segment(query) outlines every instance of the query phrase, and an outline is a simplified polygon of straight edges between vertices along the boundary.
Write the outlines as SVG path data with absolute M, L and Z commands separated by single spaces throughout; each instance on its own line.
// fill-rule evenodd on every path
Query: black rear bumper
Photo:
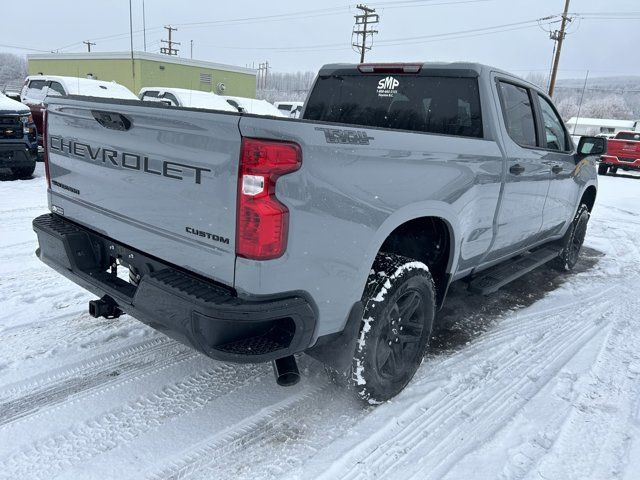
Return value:
M 240 363 L 254 363 L 272 360 L 305 350 L 309 345 L 315 328 L 316 314 L 311 302 L 304 294 L 292 293 L 272 298 L 240 299 L 233 290 L 183 271 L 145 254 L 120 244 L 57 215 L 47 214 L 34 219 L 33 226 L 39 241 L 38 255 L 41 260 L 74 282 L 99 296 L 108 295 L 117 303 L 121 310 L 175 339 L 189 345 L 213 358 Z M 116 260 L 140 275 L 137 285 L 121 279 L 109 270 Z

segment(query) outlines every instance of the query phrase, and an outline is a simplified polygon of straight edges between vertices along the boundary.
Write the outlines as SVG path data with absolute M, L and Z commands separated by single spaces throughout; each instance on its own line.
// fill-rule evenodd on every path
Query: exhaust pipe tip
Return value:
M 290 355 L 273 361 L 272 363 L 277 384 L 280 386 L 287 387 L 295 385 L 300 381 L 300 375 L 294 355 Z

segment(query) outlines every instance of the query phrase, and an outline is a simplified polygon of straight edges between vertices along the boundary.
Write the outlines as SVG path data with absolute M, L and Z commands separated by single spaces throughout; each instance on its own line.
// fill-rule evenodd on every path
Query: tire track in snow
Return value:
M 277 403 L 261 410 L 242 421 L 224 430 L 213 439 L 209 439 L 190 449 L 190 451 L 148 476 L 148 480 L 174 480 L 188 478 L 199 475 L 226 458 L 233 457 L 234 465 L 237 460 L 237 456 L 264 439 L 287 421 L 297 421 L 296 416 L 307 411 L 309 402 L 315 403 L 319 399 L 328 399 L 328 393 L 335 389 L 334 385 L 327 385 L 308 388 Z M 219 470 L 213 475 L 219 477 Z
M 254 468 L 259 462 L 262 473 L 277 476 L 300 465 L 304 458 L 315 454 L 327 444 L 343 434 L 368 413 L 369 409 L 356 400 L 350 392 L 339 388 L 326 380 L 322 385 L 316 386 L 260 411 L 226 430 L 214 438 L 200 444 L 148 477 L 148 480 L 174 480 L 187 478 L 191 480 L 218 478 L 255 478 Z M 333 416 L 337 410 L 343 412 L 341 416 Z M 248 464 L 253 465 L 251 470 L 245 469 Z
M 69 468 L 119 446 L 130 442 L 140 435 L 161 426 L 175 417 L 189 413 L 201 408 L 216 398 L 229 394 L 245 385 L 249 384 L 266 373 L 266 367 L 243 366 L 220 364 L 213 368 L 193 374 L 184 380 L 164 387 L 158 391 L 149 393 L 97 417 L 73 426 L 67 431 L 49 436 L 19 450 L 10 455 L 0 463 L 0 478 L 15 479 L 19 478 L 40 479 L 48 479 Z
M 69 405 L 87 397 L 99 396 L 110 390 L 143 378 L 198 356 L 196 352 L 185 346 L 169 343 L 162 343 L 148 350 L 141 350 L 98 367 L 84 368 L 79 372 L 67 377 L 36 388 L 29 388 L 25 394 L 10 399 L 0 398 L 0 431 L 15 427 L 15 422 L 22 423 L 29 421 L 41 420 L 43 415 L 51 414 L 56 411 L 59 404 Z
M 166 337 L 159 336 L 140 342 L 134 345 L 115 350 L 69 365 L 61 367 L 22 381 L 3 386 L 0 390 L 0 401 L 24 395 L 34 390 L 49 387 L 59 382 L 63 382 L 69 377 L 75 377 L 86 375 L 90 372 L 100 369 L 110 368 L 126 359 L 141 353 L 151 352 L 159 348 L 166 348 L 175 342 Z
M 496 356 L 488 358 L 483 367 L 478 367 L 477 371 L 463 376 L 454 387 L 447 389 L 436 403 L 418 400 L 406 411 L 399 416 L 391 427 L 382 428 L 370 439 L 364 456 L 359 453 L 361 446 L 354 447 L 353 453 L 344 455 L 338 465 L 348 463 L 355 466 L 340 472 L 339 465 L 325 473 L 325 478 L 365 478 L 369 476 L 384 476 L 394 469 L 398 469 L 408 454 L 424 447 L 431 453 L 440 446 L 447 445 L 439 458 L 448 459 L 452 451 L 459 451 L 462 446 L 457 435 L 460 428 L 469 426 L 474 418 L 491 417 L 492 410 L 498 414 L 509 410 L 509 403 L 527 387 L 534 391 L 523 397 L 519 403 L 523 403 L 542 387 L 537 385 L 544 372 L 544 379 L 551 378 L 568 359 L 566 352 L 574 353 L 602 328 L 591 321 L 582 326 L 560 321 L 558 329 L 542 335 L 541 339 L 533 343 L 528 343 L 520 352 L 512 349 L 503 350 Z M 489 398 L 482 398 L 482 392 L 489 390 Z M 540 365 L 541 372 L 536 372 L 535 365 Z M 444 436 L 438 438 L 437 433 L 445 431 Z M 483 391 L 478 392 L 478 379 Z M 486 389 L 491 384 L 499 389 Z M 489 410 L 482 404 L 492 405 Z M 499 406 L 493 406 L 492 402 L 498 402 Z M 468 381 L 475 376 L 476 382 Z M 553 358 L 557 363 L 548 363 Z M 606 308 L 607 304 L 599 305 Z
M 571 316 L 580 316 L 590 311 L 599 300 L 609 298 L 611 293 L 615 293 L 619 288 L 614 286 L 601 289 L 596 293 L 590 295 L 589 303 L 585 304 L 583 299 L 570 302 L 557 306 L 522 314 L 511 311 L 506 313 L 496 320 L 501 328 L 488 331 L 471 341 L 470 345 L 465 346 L 463 350 L 457 350 L 451 354 L 445 354 L 445 358 L 439 364 L 439 368 L 451 369 L 457 365 L 466 362 L 468 356 L 483 353 L 489 350 L 499 348 L 519 337 L 533 335 L 537 337 L 542 332 L 558 323 L 558 318 L 563 314 L 571 314 Z M 432 382 L 433 378 L 428 376 L 424 380 L 416 379 L 409 385 L 419 385 Z M 427 360 L 437 361 L 441 358 L 440 354 L 427 356 Z M 502 318 L 508 314 L 508 318 Z M 459 354 L 464 351 L 464 355 Z
M 627 316 L 613 325 L 606 341 L 589 373 L 579 379 L 577 388 L 581 393 L 572 403 L 571 411 L 565 419 L 537 468 L 532 465 L 527 478 L 548 477 L 547 470 L 565 478 L 616 478 L 622 470 L 631 442 L 636 403 L 640 393 L 640 364 L 637 353 L 637 347 L 640 342 L 640 332 Z M 628 303 L 618 309 L 636 310 L 639 302 L 634 302 L 633 306 Z M 627 420 L 621 422 L 621 415 Z M 585 451 L 593 453 L 584 456 Z

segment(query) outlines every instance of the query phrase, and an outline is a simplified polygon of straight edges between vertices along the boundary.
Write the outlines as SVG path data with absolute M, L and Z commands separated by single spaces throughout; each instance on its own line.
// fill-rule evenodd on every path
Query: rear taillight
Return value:
M 51 182 L 49 164 L 49 153 L 48 130 L 48 114 L 45 108 L 42 113 L 42 136 L 43 158 L 48 188 L 51 188 Z
M 238 256 L 258 260 L 266 260 L 280 257 L 286 250 L 288 232 L 289 210 L 275 197 L 276 180 L 281 176 L 298 170 L 301 165 L 301 149 L 296 143 L 244 138 L 242 142 L 239 174 L 236 253 Z

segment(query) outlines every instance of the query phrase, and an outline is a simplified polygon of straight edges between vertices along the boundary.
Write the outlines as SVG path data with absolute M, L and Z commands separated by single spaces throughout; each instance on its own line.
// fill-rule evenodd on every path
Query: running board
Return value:
M 557 257 L 561 251 L 561 247 L 551 246 L 546 246 L 520 256 L 482 272 L 469 283 L 469 290 L 475 293 L 486 295 L 493 293 L 505 285 L 515 280 Z

